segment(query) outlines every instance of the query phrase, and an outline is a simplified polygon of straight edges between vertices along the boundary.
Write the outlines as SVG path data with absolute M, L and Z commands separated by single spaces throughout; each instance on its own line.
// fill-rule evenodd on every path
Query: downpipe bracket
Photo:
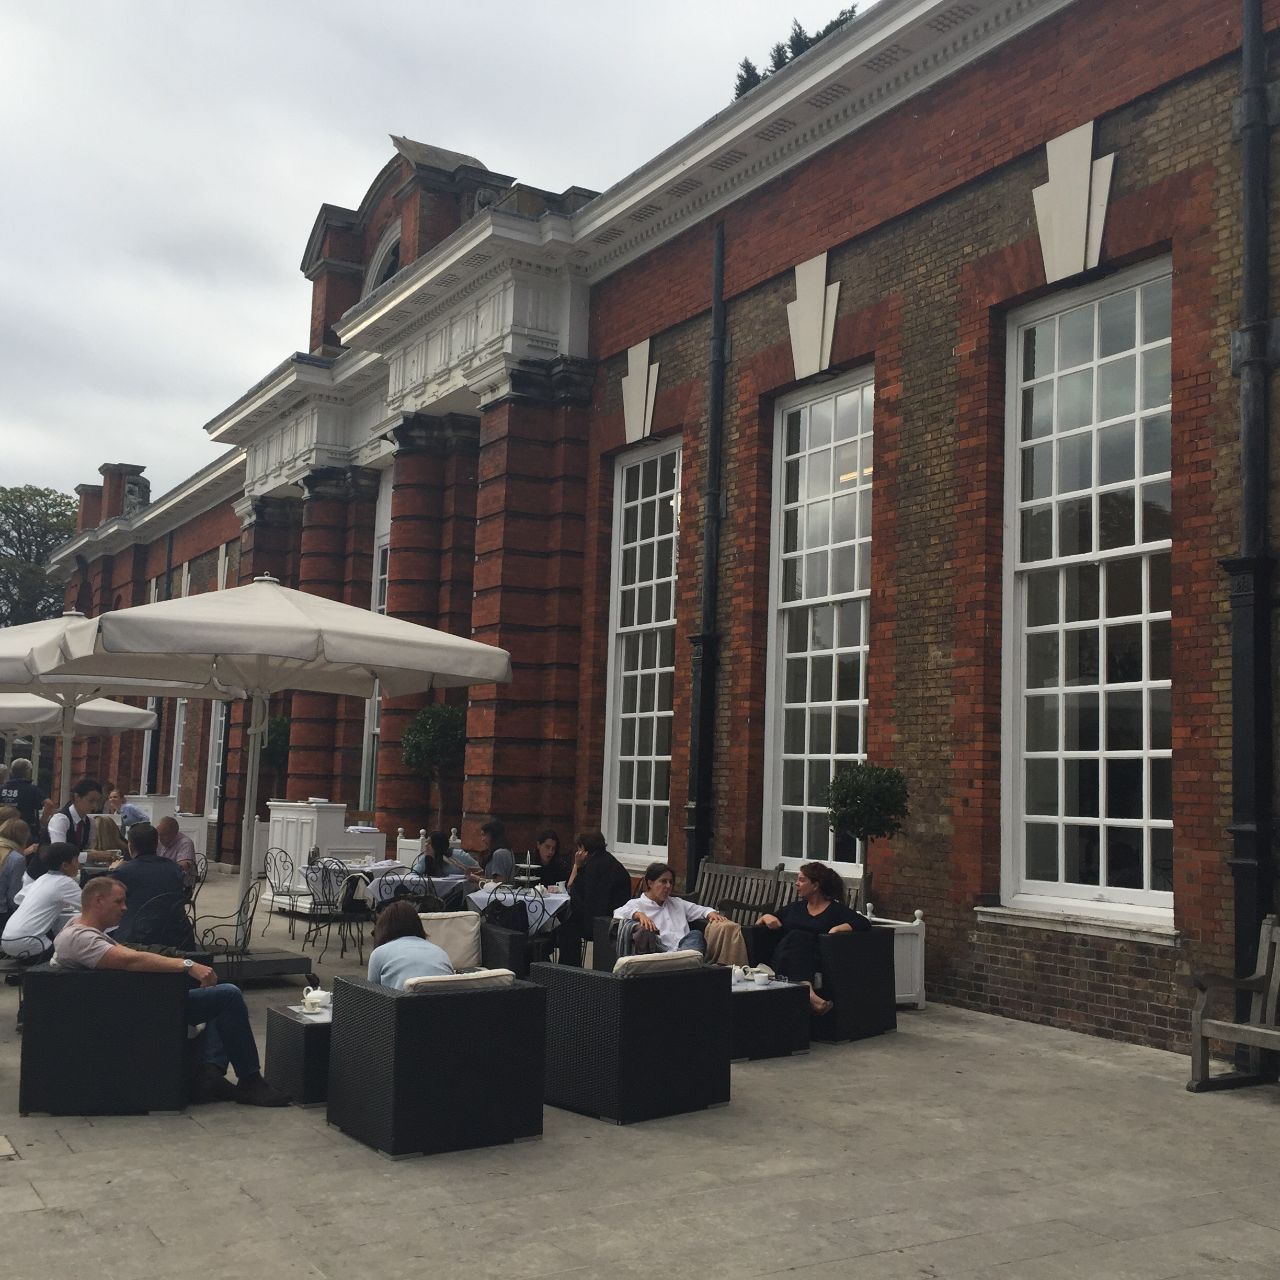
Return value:
M 1271 130 L 1280 125 L 1280 81 L 1273 81 L 1266 84 L 1263 93 L 1255 98 L 1252 94 L 1242 93 L 1233 100 L 1231 110 L 1231 129 L 1233 141 L 1240 142 L 1247 127 L 1260 123 Z M 1252 104 L 1256 101 L 1265 103 L 1265 115 L 1256 111 Z

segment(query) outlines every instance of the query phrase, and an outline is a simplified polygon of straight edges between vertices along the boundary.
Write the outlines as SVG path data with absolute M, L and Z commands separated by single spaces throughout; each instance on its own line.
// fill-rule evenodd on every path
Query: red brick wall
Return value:
M 901 107 L 880 118 L 731 207 L 723 215 L 726 227 L 726 293 L 732 297 L 831 247 L 857 237 L 1041 147 L 1045 141 L 1118 109 L 1171 81 L 1232 53 L 1239 45 L 1239 4 L 1234 0 L 1164 0 L 1156 6 L 1136 0 L 1082 0 Z M 613 275 L 592 291 L 591 350 L 596 357 L 608 356 L 710 307 L 710 227 L 705 223 Z M 1268 25 L 1280 25 L 1280 4 L 1268 4 Z
M 1123 99 L 1226 51 L 1234 15 L 1215 3 L 1195 8 L 1196 41 L 1171 42 L 1166 34 L 1191 20 L 1186 6 L 1082 5 L 964 76 L 737 205 L 725 215 L 732 345 L 727 391 L 720 627 L 726 642 L 717 700 L 715 857 L 753 865 L 773 859 L 762 838 L 774 403 L 794 385 L 784 305 L 795 296 L 790 265 L 828 250 L 828 279 L 842 283 L 832 369 L 876 368 L 876 425 L 868 754 L 906 769 L 913 789 L 912 817 L 901 837 L 870 852 L 879 913 L 904 918 L 922 907 L 930 928 L 928 977 L 933 995 L 985 1009 L 1158 1044 L 1177 1044 L 1186 1024 L 1185 969 L 1230 966 L 1231 926 L 1228 825 L 1229 661 L 1225 582 L 1216 561 L 1234 548 L 1237 495 L 1234 388 L 1226 359 L 1238 258 L 1237 169 L 1228 124 L 1235 68 L 1219 62 L 1126 106 Z M 999 902 L 1006 313 L 1046 291 L 1030 192 L 1047 177 L 1042 142 L 1103 110 L 1096 153 L 1117 155 L 1101 272 L 1171 252 L 1174 266 L 1174 616 L 1176 946 L 1163 946 L 976 921 L 974 906 Z M 678 636 L 697 629 L 710 233 L 703 226 L 614 276 L 593 291 L 593 347 L 604 359 L 593 405 L 578 768 L 579 812 L 598 813 L 603 766 L 613 461 L 622 444 L 619 386 L 624 345 L 648 336 L 662 368 L 655 431 L 682 432 L 684 474 Z M 689 653 L 678 647 L 672 855 L 681 858 Z M 1155 25 L 1155 59 L 1120 77 L 1124 29 L 1138 20 Z M 1059 53 L 1108 33 L 1105 67 Z M 998 84 L 1001 129 L 955 129 L 955 120 L 986 119 Z M 1062 58 L 1055 95 L 1032 88 Z

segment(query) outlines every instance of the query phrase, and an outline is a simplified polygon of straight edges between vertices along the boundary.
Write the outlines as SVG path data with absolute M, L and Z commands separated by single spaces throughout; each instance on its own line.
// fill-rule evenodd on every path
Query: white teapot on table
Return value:
M 332 993 L 319 987 L 308 987 L 303 990 L 302 1001 L 303 1005 L 307 1012 L 318 1013 L 330 1009 L 332 1004 Z

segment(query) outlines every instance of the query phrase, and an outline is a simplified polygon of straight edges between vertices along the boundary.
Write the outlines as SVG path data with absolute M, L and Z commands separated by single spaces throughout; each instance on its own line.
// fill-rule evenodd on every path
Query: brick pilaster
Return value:
M 388 594 L 388 614 L 464 637 L 470 636 L 474 558 L 478 421 L 456 415 L 436 418 L 418 415 L 406 418 L 392 433 L 396 446 L 393 476 Z M 466 690 L 384 700 L 380 728 L 377 804 L 379 824 L 388 832 L 401 825 L 413 833 L 438 821 L 446 827 L 461 822 L 461 773 L 442 779 L 439 788 L 404 768 L 400 756 L 401 733 L 413 715 L 434 696 L 466 704 Z
M 563 359 L 513 375 L 511 394 L 486 408 L 481 419 L 479 488 L 477 498 L 474 636 L 510 651 L 515 675 L 511 685 L 477 687 L 470 698 L 465 793 L 467 839 L 478 839 L 478 824 L 491 815 L 505 819 L 514 848 L 525 848 L 540 823 L 571 827 L 576 791 L 575 750 L 581 627 L 588 414 L 592 365 Z
M 299 551 L 298 589 L 331 600 L 342 600 L 344 590 L 348 492 L 346 471 L 341 468 L 319 468 L 302 479 L 304 493 Z M 334 772 L 334 724 L 338 717 L 338 698 L 332 695 L 298 691 L 292 697 L 286 798 L 301 801 L 313 795 L 353 802 L 357 796 L 335 794 L 338 782 Z

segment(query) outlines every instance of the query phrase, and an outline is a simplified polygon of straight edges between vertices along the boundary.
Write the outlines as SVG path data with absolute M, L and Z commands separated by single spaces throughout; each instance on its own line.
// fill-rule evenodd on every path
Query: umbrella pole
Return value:
M 61 755 L 59 771 L 59 808 L 65 808 L 69 802 L 71 783 L 71 754 L 74 731 L 75 703 L 71 703 L 63 706 L 61 720 Z
M 246 897 L 256 877 L 254 842 L 258 781 L 262 742 L 267 726 L 269 702 L 265 694 L 254 692 L 251 701 L 250 723 L 247 730 L 248 744 L 244 797 L 240 869 L 240 901 Z M 247 946 L 248 938 L 238 939 L 240 946 Z
M 39 787 L 41 760 L 42 734 L 33 731 L 30 756 L 33 770 L 32 781 Z

